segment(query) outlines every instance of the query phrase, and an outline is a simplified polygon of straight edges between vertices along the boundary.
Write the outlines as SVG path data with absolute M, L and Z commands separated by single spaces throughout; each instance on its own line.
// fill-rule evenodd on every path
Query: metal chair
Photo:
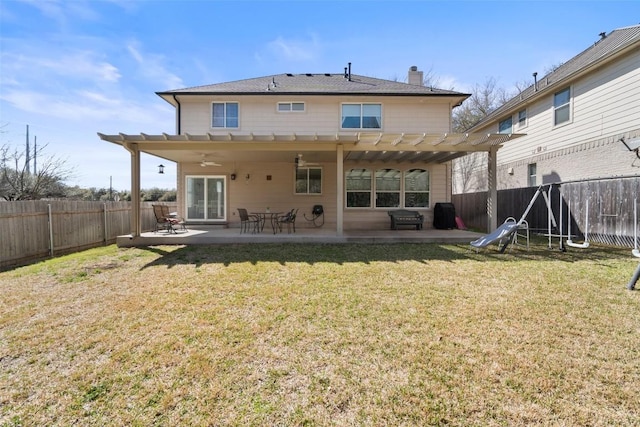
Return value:
M 166 205 L 152 205 L 156 221 L 154 233 L 160 230 L 165 230 L 169 233 L 177 233 L 177 226 L 182 230 L 186 231 L 186 227 L 183 219 L 175 216 L 172 216 L 169 212 L 169 207 Z
M 241 224 L 240 229 L 240 233 L 246 233 L 249 229 L 250 226 L 252 226 L 252 233 L 256 233 L 260 224 L 260 218 L 255 215 L 249 215 L 246 209 L 242 208 L 238 208 L 240 219 Z
M 282 233 L 282 225 L 286 223 L 287 227 L 288 233 L 291 233 L 292 228 L 294 233 L 296 232 L 295 227 L 295 223 L 297 215 L 298 209 L 295 208 L 286 214 L 277 218 L 276 221 L 277 229 Z M 275 234 L 275 229 L 274 232 Z

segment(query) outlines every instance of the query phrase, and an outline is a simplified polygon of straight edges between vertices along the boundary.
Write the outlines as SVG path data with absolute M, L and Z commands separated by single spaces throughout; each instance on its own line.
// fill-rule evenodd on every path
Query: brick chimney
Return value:
M 418 70 L 417 66 L 411 66 L 408 73 L 408 82 L 409 84 L 422 86 L 423 84 L 423 72 Z

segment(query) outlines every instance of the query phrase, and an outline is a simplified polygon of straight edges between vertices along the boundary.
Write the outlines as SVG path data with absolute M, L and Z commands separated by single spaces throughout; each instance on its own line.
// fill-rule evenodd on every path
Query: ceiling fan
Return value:
M 311 162 L 310 162 L 303 160 L 303 156 L 300 152 L 295 159 L 295 163 L 296 167 L 304 167 L 308 166 L 319 165 L 319 163 Z

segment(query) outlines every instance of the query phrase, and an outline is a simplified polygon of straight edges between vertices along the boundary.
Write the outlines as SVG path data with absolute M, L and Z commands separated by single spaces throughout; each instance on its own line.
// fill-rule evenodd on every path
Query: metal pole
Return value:
M 628 289 L 630 290 L 634 290 L 636 282 L 640 279 L 640 262 L 627 286 Z

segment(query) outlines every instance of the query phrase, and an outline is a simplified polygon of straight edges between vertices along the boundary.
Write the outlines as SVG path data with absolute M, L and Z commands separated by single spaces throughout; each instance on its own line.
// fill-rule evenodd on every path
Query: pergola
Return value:
M 164 133 L 159 135 L 137 134 L 98 135 L 101 139 L 123 146 L 131 155 L 131 186 L 133 213 L 131 223 L 131 234 L 138 237 L 141 233 L 140 200 L 140 154 L 144 153 L 179 163 L 198 163 L 208 153 L 224 153 L 226 161 L 249 162 L 259 158 L 261 162 L 279 162 L 290 161 L 299 153 L 308 153 L 313 155 L 315 161 L 336 163 L 337 201 L 337 234 L 341 235 L 343 231 L 344 162 L 378 162 L 389 163 L 400 162 L 424 165 L 446 162 L 473 152 L 488 152 L 488 197 L 487 210 L 489 231 L 497 228 L 497 204 L 496 156 L 501 144 L 525 135 L 520 134 L 464 133 L 391 133 L 369 132 L 324 134 L 310 133 L 230 133 L 183 134 L 173 135 Z

